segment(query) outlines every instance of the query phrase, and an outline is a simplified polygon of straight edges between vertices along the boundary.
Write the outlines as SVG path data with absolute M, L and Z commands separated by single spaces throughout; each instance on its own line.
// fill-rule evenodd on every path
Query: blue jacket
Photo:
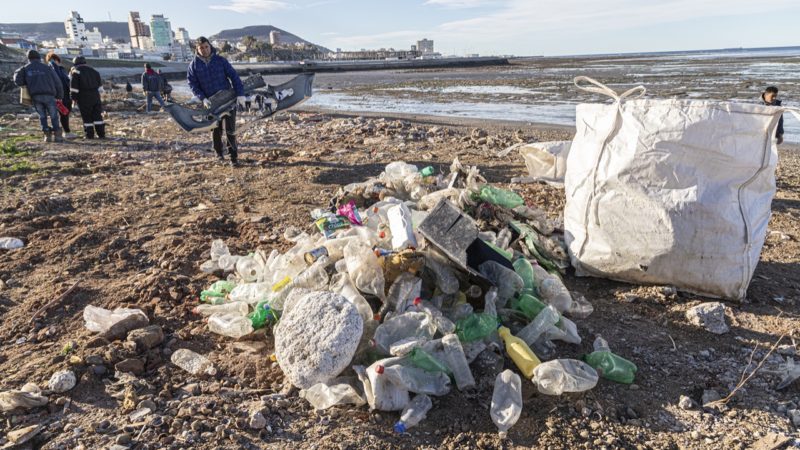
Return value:
M 18 86 L 27 86 L 30 95 L 47 95 L 59 99 L 63 98 L 64 93 L 61 80 L 52 68 L 38 60 L 31 60 L 28 64 L 16 70 L 13 77 L 14 83 Z
M 49 64 L 56 73 L 62 84 L 62 88 L 64 93 L 63 102 L 66 107 L 69 108 L 71 107 L 71 103 L 70 82 L 69 76 L 64 68 L 53 61 L 52 60 Z
M 778 125 L 776 131 L 776 137 L 782 137 L 784 134 L 784 124 L 783 115 L 779 120 Z M 762 99 L 767 106 L 781 106 L 783 101 L 776 99 L 771 103 L 767 103 L 764 99 L 763 93 L 762 95 Z
M 230 63 L 224 58 L 216 54 L 216 50 L 212 48 L 212 53 L 207 64 L 198 54 L 189 65 L 187 72 L 187 77 L 188 83 L 194 95 L 201 100 L 210 97 L 219 91 L 234 88 L 236 92 L 237 96 L 244 96 L 244 91 L 242 81 Z
M 160 92 L 162 83 L 161 76 L 151 69 L 146 71 L 142 74 L 141 81 L 144 92 Z

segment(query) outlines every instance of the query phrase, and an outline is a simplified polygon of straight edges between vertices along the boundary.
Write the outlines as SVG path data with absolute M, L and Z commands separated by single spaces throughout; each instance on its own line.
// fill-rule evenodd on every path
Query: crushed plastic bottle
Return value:
M 452 370 L 444 363 L 420 347 L 416 347 L 411 350 L 406 356 L 410 363 L 414 366 L 430 372 L 440 372 L 449 375 L 453 375 Z
M 576 324 L 567 318 L 562 316 L 555 326 L 548 328 L 545 333 L 546 337 L 551 340 L 559 340 L 573 344 L 580 344 L 582 340 L 578 332 Z
M 443 357 L 445 362 L 451 370 L 459 390 L 464 390 L 475 386 L 475 381 L 458 337 L 454 334 L 448 334 L 441 339 L 441 343 L 443 347 Z
M 403 410 L 399 421 L 395 423 L 393 428 L 396 433 L 404 433 L 410 428 L 416 425 L 425 419 L 427 413 L 432 407 L 432 401 L 426 394 L 419 394 L 413 398 Z
M 190 350 L 186 349 L 176 349 L 171 356 L 171 362 L 177 366 L 193 375 L 207 374 L 212 376 L 216 375 L 216 369 L 208 358 Z
M 577 295 L 573 294 L 573 301 L 569 309 L 569 310 L 565 312 L 574 318 L 581 319 L 586 318 L 592 314 L 594 310 L 593 306 L 585 297 L 581 295 Z
M 262 271 L 262 267 L 258 263 L 252 256 L 248 256 L 246 257 L 240 257 L 236 262 L 235 268 L 238 275 L 244 282 L 248 283 L 257 281 L 258 278 Z
M 222 335 L 238 339 L 253 332 L 254 330 L 251 320 L 245 316 L 229 313 L 214 314 L 209 317 L 208 322 L 208 327 L 210 331 Z
M 228 246 L 220 239 L 212 240 L 210 252 L 210 257 L 212 261 L 217 261 L 223 256 L 231 255 Z
M 570 293 L 563 283 L 560 278 L 547 272 L 544 268 L 537 264 L 532 264 L 533 269 L 541 300 L 546 303 L 552 305 L 561 313 L 569 310 L 572 303 L 572 298 Z
M 525 295 L 535 296 L 538 292 L 533 268 L 531 262 L 526 258 L 522 257 L 517 259 L 513 262 L 514 271 L 519 275 L 523 282 L 522 294 Z
M 204 316 L 208 316 L 219 313 L 231 313 L 243 316 L 249 313 L 249 306 L 247 303 L 238 301 L 219 304 L 200 304 L 193 309 L 193 312 Z
M 383 375 L 390 379 L 394 384 L 414 393 L 441 396 L 446 395 L 450 390 L 450 379 L 445 373 L 439 372 L 431 372 L 412 366 L 404 366 L 400 364 L 383 368 Z
M 377 361 L 367 368 L 361 374 L 357 365 L 353 367 L 357 374 L 364 384 L 365 392 L 367 392 L 367 399 L 372 409 L 384 411 L 402 411 L 410 401 L 409 391 L 391 382 L 384 374 L 385 367 L 390 367 L 401 362 L 402 358 L 389 358 Z M 365 378 L 367 382 L 364 383 Z
M 402 313 L 407 310 L 409 305 L 413 303 L 414 299 L 419 297 L 421 293 L 422 280 L 412 274 L 407 272 L 402 272 L 390 286 L 387 296 L 387 300 L 380 312 L 383 316 L 391 309 Z
M 327 290 L 328 285 L 330 280 L 327 272 L 324 266 L 327 261 L 327 257 L 319 260 L 310 266 L 293 279 L 292 282 L 294 288 L 303 288 L 315 290 Z
M 560 321 L 560 316 L 557 310 L 551 305 L 549 305 L 539 313 L 536 316 L 532 321 L 517 333 L 517 337 L 521 339 L 532 348 L 535 342 L 550 328 L 555 326 Z
M 514 309 L 520 311 L 528 320 L 532 320 L 543 310 L 548 306 L 530 294 L 523 293 L 514 305 Z
M 514 271 L 494 261 L 487 261 L 479 265 L 479 272 L 497 287 L 497 299 L 499 307 L 503 307 L 507 301 L 513 297 L 524 289 L 524 280 Z
M 268 324 L 272 324 L 277 323 L 279 317 L 276 311 L 272 309 L 268 302 L 264 301 L 257 304 L 253 311 L 246 316 L 250 321 L 253 329 L 259 329 Z
M 344 255 L 349 275 L 354 284 L 359 291 L 374 295 L 381 299 L 385 299 L 385 281 L 383 273 L 378 260 L 371 248 L 363 243 L 358 241 L 354 241 L 349 243 L 344 249 Z
M 451 320 L 444 316 L 442 312 L 431 303 L 421 299 L 419 296 L 413 300 L 411 309 L 414 310 L 425 313 L 431 316 L 435 322 L 437 331 L 443 334 L 455 333 L 456 325 Z
M 203 302 L 214 304 L 218 304 L 224 302 L 226 297 L 237 286 L 234 282 L 223 280 L 219 280 L 211 285 L 207 290 L 201 291 L 200 300 Z
M 232 302 L 243 302 L 252 305 L 268 299 L 271 289 L 271 284 L 266 282 L 262 283 L 246 283 L 237 285 L 231 289 L 227 295 L 227 299 Z M 215 300 L 222 301 L 226 300 L 224 295 L 221 297 Z
M 454 271 L 446 265 L 439 262 L 432 256 L 426 256 L 425 263 L 425 267 L 429 269 L 433 272 L 436 278 L 436 286 L 443 294 L 452 295 L 459 292 L 459 281 Z
M 225 272 L 230 272 L 235 270 L 236 264 L 242 257 L 237 255 L 222 255 L 217 262 L 220 269 L 221 269 Z
M 522 408 L 522 397 L 521 380 L 519 375 L 507 369 L 497 375 L 495 382 L 490 411 L 490 415 L 499 432 L 501 438 L 505 438 L 509 429 L 517 422 L 521 414 Z
M 340 273 L 335 275 L 331 279 L 331 283 L 330 290 L 343 296 L 355 306 L 364 323 L 366 323 L 374 320 L 374 314 L 371 307 L 367 301 L 358 291 L 355 287 L 347 274 Z
M 599 335 L 593 343 L 594 351 L 584 357 L 587 364 L 594 368 L 601 377 L 620 383 L 627 384 L 633 383 L 638 368 L 634 363 L 611 352 L 606 340 Z
M 497 329 L 498 323 L 497 316 L 489 314 L 485 313 L 474 313 L 456 322 L 456 333 L 462 342 L 471 342 L 484 339 L 491 335 Z
M 374 339 L 377 348 L 385 354 L 389 354 L 391 347 L 394 343 L 410 337 L 417 338 L 421 338 L 429 340 L 433 338 L 436 330 L 435 324 L 430 316 L 424 313 L 416 312 L 408 312 L 391 317 L 378 326 L 375 332 Z
M 572 359 L 557 359 L 541 363 L 535 368 L 532 381 L 536 385 L 539 392 L 543 394 L 556 396 L 566 392 L 581 392 L 589 390 L 595 387 L 598 381 L 599 377 L 596 371 L 590 366 L 584 362 Z
M 494 205 L 512 209 L 524 204 L 523 198 L 514 192 L 489 185 L 485 185 L 480 188 L 479 198 L 483 201 Z
M 367 402 L 351 384 L 333 380 L 328 383 L 318 383 L 305 390 L 300 390 L 300 396 L 304 398 L 317 410 L 324 410 L 337 405 L 351 404 L 360 406 Z
M 525 378 L 529 379 L 533 376 L 533 371 L 541 362 L 525 342 L 521 339 L 512 335 L 509 329 L 505 327 L 500 327 L 498 332 L 505 344 L 505 348 L 508 355 L 509 355 Z
M 130 316 L 137 315 L 143 317 L 145 322 L 149 322 L 149 320 L 144 312 L 139 309 L 121 308 L 117 308 L 112 311 L 91 305 L 87 305 L 84 310 L 83 315 L 85 326 L 89 331 L 100 333 L 104 333 L 109 330 L 112 326 Z

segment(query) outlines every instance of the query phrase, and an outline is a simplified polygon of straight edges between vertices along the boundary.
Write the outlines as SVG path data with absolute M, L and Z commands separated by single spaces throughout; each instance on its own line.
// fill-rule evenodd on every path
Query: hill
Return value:
M 66 37 L 64 22 L 46 22 L 44 23 L 0 23 L 0 32 L 14 34 L 19 34 L 21 37 L 39 42 L 46 40 L 54 40 L 59 37 Z M 95 26 L 100 30 L 103 36 L 107 36 L 113 39 L 122 39 L 129 43 L 130 38 L 127 22 L 101 21 L 103 22 L 85 22 L 86 28 L 92 30 Z
M 210 39 L 219 39 L 237 42 L 246 36 L 252 36 L 261 41 L 269 42 L 269 36 L 271 31 L 279 31 L 281 42 L 288 44 L 302 43 L 318 47 L 324 52 L 330 51 L 326 48 L 305 40 L 298 36 L 276 27 L 269 25 L 256 25 L 235 29 L 223 30 L 216 34 L 210 37 Z

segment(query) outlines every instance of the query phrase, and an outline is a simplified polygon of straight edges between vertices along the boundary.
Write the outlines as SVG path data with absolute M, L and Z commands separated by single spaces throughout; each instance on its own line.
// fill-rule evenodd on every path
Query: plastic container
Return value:
M 351 279 L 358 290 L 362 292 L 374 295 L 383 300 L 386 298 L 385 291 L 385 282 L 382 269 L 376 256 L 370 247 L 361 242 L 355 240 L 347 245 L 344 249 L 344 257 L 346 262 L 347 270 Z
M 519 375 L 507 369 L 497 375 L 494 386 L 490 410 L 490 415 L 492 420 L 498 429 L 501 438 L 505 438 L 509 429 L 517 422 L 521 414 L 522 408 L 522 397 L 521 380 Z
M 450 390 L 450 379 L 445 373 L 439 372 L 429 372 L 419 368 L 410 366 L 397 365 L 385 367 L 383 375 L 389 378 L 394 384 L 414 393 L 441 396 L 446 395 Z
M 139 309 L 121 308 L 117 308 L 112 311 L 91 305 L 87 305 L 84 310 L 83 315 L 85 326 L 89 331 L 100 333 L 104 333 L 110 329 L 113 325 L 125 319 L 130 316 L 139 315 L 143 317 L 145 322 L 149 322 L 149 320 L 144 312 Z
M 237 339 L 253 332 L 254 330 L 251 320 L 247 317 L 236 314 L 225 313 L 223 314 L 215 314 L 209 317 L 208 322 L 208 326 L 209 330 L 215 333 Z
M 405 433 L 408 429 L 413 427 L 425 419 L 427 413 L 432 407 L 432 401 L 427 395 L 421 394 L 414 397 L 403 410 L 399 421 L 395 423 L 393 428 L 396 433 Z
M 590 366 L 584 362 L 572 359 L 557 359 L 541 363 L 535 368 L 532 381 L 536 385 L 539 392 L 546 395 L 560 395 L 565 392 L 581 392 L 589 390 L 595 387 L 599 378 L 597 372 Z
M 201 304 L 194 308 L 193 312 L 204 316 L 208 316 L 219 313 L 224 313 L 237 314 L 241 316 L 244 316 L 248 314 L 250 309 L 248 304 L 244 302 L 240 302 L 235 302 L 224 303 L 216 305 L 206 304 Z
M 527 325 L 517 333 L 517 337 L 523 340 L 528 346 L 533 347 L 535 342 L 550 328 L 555 326 L 555 324 L 559 322 L 560 316 L 557 310 L 551 305 L 549 305 L 544 309 Z
M 324 410 L 333 406 L 351 404 L 358 406 L 365 404 L 366 401 L 353 386 L 347 383 L 340 383 L 332 384 L 318 383 L 307 389 L 301 391 L 301 396 L 307 400 L 316 410 Z
M 392 236 L 392 248 L 396 251 L 400 251 L 409 248 L 415 248 L 418 246 L 416 238 L 413 231 L 411 211 L 403 204 L 398 204 L 391 207 L 387 210 L 387 215 Z
M 509 329 L 505 327 L 500 327 L 498 331 L 499 335 L 504 341 L 506 351 L 525 378 L 530 379 L 536 366 L 542 363 L 526 343 L 521 339 L 512 335 Z
M 367 395 L 367 399 L 372 409 L 384 411 L 402 411 L 408 404 L 410 399 L 408 390 L 398 386 L 391 382 L 388 378 L 384 376 L 384 368 L 400 363 L 401 358 L 391 358 L 377 361 L 365 369 L 363 376 L 358 371 L 354 365 L 354 369 L 363 383 L 365 376 L 367 381 L 364 385 Z
M 171 362 L 182 369 L 193 375 L 197 375 L 204 374 L 214 376 L 217 371 L 209 359 L 202 355 L 187 349 L 176 349 L 171 356 Z
M 432 339 L 436 330 L 435 324 L 430 316 L 424 313 L 416 312 L 407 312 L 390 318 L 377 327 L 374 337 L 377 349 L 385 354 L 389 354 L 391 346 L 396 342 L 409 338 L 421 338 L 427 340 Z
M 620 383 L 627 384 L 633 383 L 638 368 L 634 363 L 611 352 L 606 341 L 602 337 L 598 336 L 593 345 L 595 351 L 585 356 L 586 363 L 593 367 L 601 377 Z
M 480 188 L 479 196 L 482 201 L 506 208 L 512 209 L 524 204 L 523 198 L 514 192 L 489 185 L 485 185 Z
M 441 341 L 443 348 L 443 355 L 445 362 L 451 370 L 459 390 L 463 390 L 471 388 L 475 386 L 475 381 L 458 337 L 454 334 L 450 334 L 443 337 Z

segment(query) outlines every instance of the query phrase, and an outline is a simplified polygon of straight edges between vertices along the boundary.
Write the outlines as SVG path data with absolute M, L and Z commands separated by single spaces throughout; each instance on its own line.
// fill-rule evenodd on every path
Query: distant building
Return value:
M 150 22 L 150 30 L 154 47 L 160 51 L 162 50 L 171 49 L 173 43 L 172 36 L 171 25 L 168 19 L 167 19 L 162 15 L 152 15 Z
M 143 38 L 150 38 L 150 29 L 147 24 L 141 22 L 139 13 L 134 11 L 130 11 L 128 20 L 129 30 L 131 41 L 131 46 L 134 48 L 143 49 L 148 48 L 143 44 L 145 43 Z
M 280 45 L 281 41 L 280 35 L 280 31 L 274 30 L 270 32 L 269 37 L 269 41 L 270 45 L 274 47 Z
M 417 42 L 417 48 L 420 53 L 425 54 L 430 53 L 434 53 L 434 40 L 423 39 Z
M 84 21 L 77 11 L 71 11 L 65 20 L 65 29 L 67 36 L 67 42 L 80 46 L 90 47 L 95 46 L 102 46 L 103 42 L 102 34 L 96 26 L 92 31 L 87 31 L 85 25 Z
M 412 52 L 416 52 L 417 50 L 417 46 L 415 45 L 411 45 L 411 50 Z
M 190 43 L 190 37 L 188 32 L 185 28 L 179 27 L 177 30 L 176 36 L 175 37 L 177 42 L 182 45 L 189 45 Z
M 17 38 L 12 38 L 2 37 L 0 40 L 0 44 L 5 45 L 6 47 L 19 49 L 24 50 L 38 50 L 38 46 L 33 42 L 29 41 L 25 39 Z

